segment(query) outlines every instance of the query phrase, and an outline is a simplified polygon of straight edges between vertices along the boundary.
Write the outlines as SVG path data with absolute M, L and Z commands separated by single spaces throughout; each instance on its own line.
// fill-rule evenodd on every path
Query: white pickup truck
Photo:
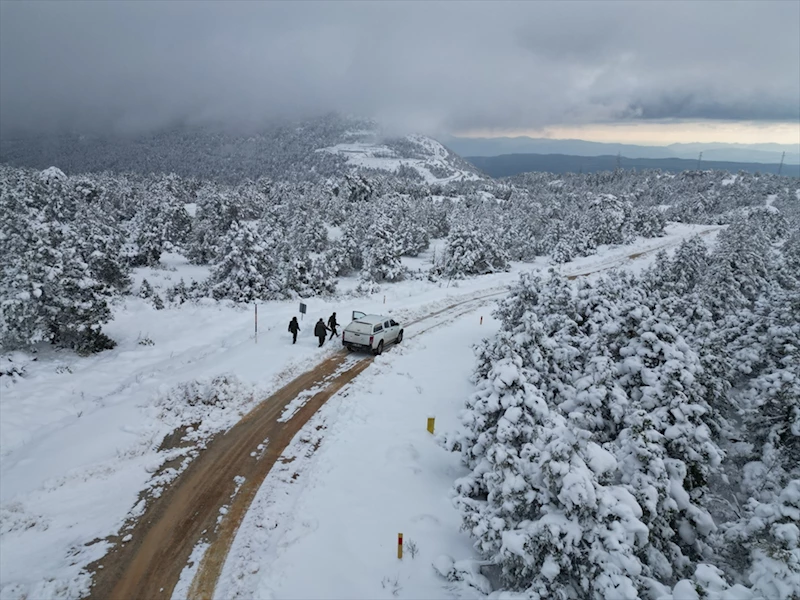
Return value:
M 374 315 L 369 315 L 359 311 L 352 311 L 352 322 L 344 328 L 342 335 L 342 343 L 349 350 L 364 349 L 369 350 L 379 356 L 386 346 L 392 343 L 401 343 L 403 338 L 403 330 L 398 322 L 388 316 Z

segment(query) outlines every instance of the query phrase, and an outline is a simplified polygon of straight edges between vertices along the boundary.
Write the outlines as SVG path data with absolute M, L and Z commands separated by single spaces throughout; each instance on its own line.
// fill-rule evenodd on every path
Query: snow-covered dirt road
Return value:
M 212 595 L 233 538 L 255 495 L 267 474 L 296 434 L 325 402 L 370 365 L 372 357 L 367 354 L 352 354 L 340 350 L 313 369 L 301 375 L 260 404 L 231 429 L 215 437 L 172 486 L 157 498 L 150 500 L 144 513 L 129 532 L 130 541 L 117 545 L 95 565 L 91 598 L 169 598 L 194 548 L 201 542 L 207 545 L 201 565 L 189 592 L 191 597 L 208 597 Z M 407 341 L 485 303 L 499 293 L 495 292 L 456 303 L 413 321 L 407 328 Z M 299 406 L 290 406 L 308 390 L 316 391 Z M 287 420 L 281 418 L 288 409 L 293 413 Z
M 341 356 L 335 341 L 320 349 L 312 338 L 308 319 L 295 346 L 283 328 L 296 310 L 295 302 L 271 303 L 259 308 L 259 340 L 255 343 L 249 309 L 210 302 L 157 311 L 138 298 L 128 298 L 115 311 L 115 320 L 106 328 L 119 345 L 116 349 L 83 359 L 66 352 L 42 353 L 17 382 L 2 382 L 0 418 L 0 594 L 4 598 L 78 598 L 89 593 L 93 575 L 86 565 L 108 566 L 109 572 L 96 575 L 95 590 L 114 588 L 122 579 L 125 555 L 131 561 L 144 544 L 154 544 L 174 579 L 189 564 L 198 565 L 202 539 L 209 545 L 207 564 L 197 578 L 198 589 L 211 590 L 227 551 L 223 528 L 240 523 L 249 503 L 242 500 L 259 492 L 255 481 L 266 476 L 267 454 L 280 472 L 287 457 L 278 451 L 279 430 L 288 444 L 294 427 L 298 438 L 313 437 L 314 420 L 302 427 L 319 403 L 372 362 L 371 357 Z M 406 339 L 432 325 L 451 322 L 461 309 L 470 311 L 477 303 L 451 309 L 452 304 L 502 290 L 524 270 L 546 270 L 549 261 L 544 257 L 531 264 L 515 264 L 512 271 L 452 283 L 412 280 L 389 285 L 373 296 L 353 298 L 346 290 L 351 281 L 343 281 L 341 297 L 308 300 L 309 315 L 326 316 L 334 309 L 345 319 L 351 308 L 390 314 L 407 324 L 425 316 L 429 320 L 408 327 Z M 165 538 L 154 537 L 153 519 L 191 519 L 192 514 L 167 513 L 168 503 L 157 500 L 175 492 L 193 472 L 204 473 L 200 455 L 181 441 L 187 431 L 210 447 L 241 454 L 243 464 L 229 463 L 249 472 L 219 469 L 213 494 L 207 498 L 185 487 L 185 504 L 208 502 L 206 527 L 174 542 L 182 550 L 174 555 L 160 549 Z M 682 239 L 719 228 L 706 226 L 670 225 L 664 238 L 641 240 L 632 245 L 598 249 L 598 254 L 558 267 L 566 275 L 584 275 L 619 266 L 635 270 L 643 268 L 658 250 L 676 246 Z M 220 407 L 165 403 L 175 386 L 232 374 L 252 395 Z M 239 445 L 231 427 L 245 427 L 262 410 L 271 428 L 254 446 Z M 168 268 L 145 273 L 156 289 L 180 276 L 185 265 L 176 264 L 178 271 Z M 187 593 L 194 574 L 185 570 L 177 583 Z M 279 400 L 262 402 L 295 382 L 301 382 Z M 410 269 L 425 268 L 423 257 L 409 260 Z M 378 361 L 393 360 L 405 344 Z M 168 585 L 154 590 L 165 597 L 171 589 Z M 264 454 L 258 462 L 249 453 Z M 155 346 L 140 343 L 151 337 Z M 209 462 L 208 473 L 217 473 Z

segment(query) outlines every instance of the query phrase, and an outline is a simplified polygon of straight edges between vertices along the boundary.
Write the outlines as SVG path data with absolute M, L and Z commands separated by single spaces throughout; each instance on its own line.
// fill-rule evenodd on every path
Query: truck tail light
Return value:
M 370 347 L 373 344 L 374 336 L 370 336 Z

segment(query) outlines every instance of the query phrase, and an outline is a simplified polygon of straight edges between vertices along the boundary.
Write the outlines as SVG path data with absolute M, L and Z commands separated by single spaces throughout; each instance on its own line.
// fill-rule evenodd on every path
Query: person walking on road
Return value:
M 293 336 L 293 344 L 297 343 L 296 342 L 298 333 L 300 330 L 299 324 L 296 317 L 293 317 L 288 326 L 288 330 Z
M 336 312 L 333 312 L 331 316 L 329 317 L 328 322 L 328 328 L 332 331 L 329 339 L 333 339 L 333 338 L 338 336 L 337 327 L 338 325 L 336 317 Z
M 322 347 L 326 339 L 328 329 L 325 324 L 321 317 L 317 323 L 316 323 L 314 331 L 319 340 L 319 347 Z

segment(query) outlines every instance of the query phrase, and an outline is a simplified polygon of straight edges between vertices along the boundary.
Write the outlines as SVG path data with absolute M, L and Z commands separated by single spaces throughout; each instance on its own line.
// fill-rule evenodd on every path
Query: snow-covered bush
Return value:
M 257 394 L 253 387 L 240 381 L 234 374 L 224 374 L 209 378 L 204 378 L 179 384 L 171 388 L 163 389 L 149 402 L 155 409 L 159 418 L 168 426 L 173 429 L 190 426 L 195 430 L 191 438 L 201 439 L 228 428 L 233 424 L 250 408 Z
M 17 379 L 25 376 L 27 367 L 30 363 L 38 359 L 22 352 L 15 351 L 0 355 L 0 377 L 6 377 L 2 382 L 12 381 L 16 381 Z

